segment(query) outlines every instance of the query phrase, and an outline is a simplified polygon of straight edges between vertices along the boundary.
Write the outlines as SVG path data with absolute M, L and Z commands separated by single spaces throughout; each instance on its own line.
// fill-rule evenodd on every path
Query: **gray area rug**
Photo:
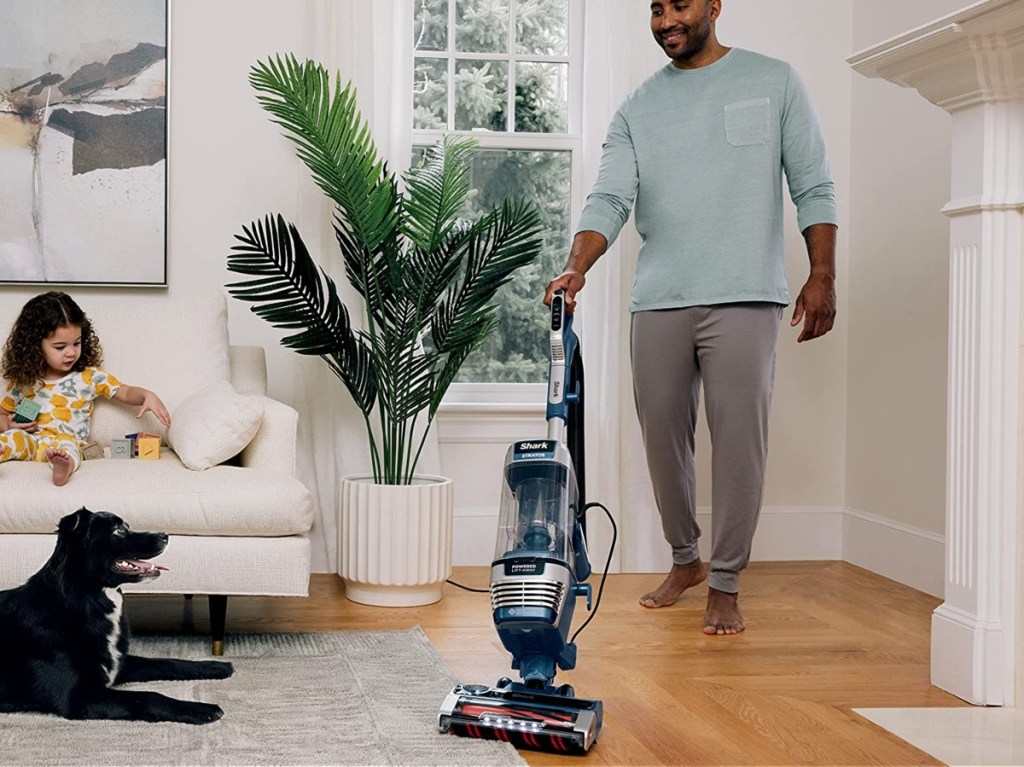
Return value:
M 455 680 L 434 647 L 418 627 L 409 631 L 227 635 L 224 658 L 235 663 L 234 677 L 215 681 L 143 683 L 125 686 L 158 691 L 178 698 L 217 703 L 226 711 L 221 721 L 203 726 L 160 723 L 95 721 L 73 722 L 42 714 L 0 714 L 0 765 L 438 765 L 526 765 L 510 744 L 455 737 L 437 732 L 438 708 Z M 207 637 L 148 637 L 133 638 L 133 654 L 190 658 L 209 658 Z

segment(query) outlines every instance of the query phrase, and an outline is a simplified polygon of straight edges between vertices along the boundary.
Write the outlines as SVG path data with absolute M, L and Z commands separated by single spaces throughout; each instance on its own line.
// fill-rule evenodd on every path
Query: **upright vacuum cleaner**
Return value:
M 511 742 L 516 746 L 583 755 L 596 741 L 602 725 L 602 701 L 577 698 L 570 684 L 555 685 L 556 667 L 567 671 L 576 667 L 576 646 L 569 636 L 576 598 L 586 597 L 588 611 L 591 607 L 592 587 L 585 582 L 592 572 L 584 540 L 582 492 L 574 465 L 582 469 L 582 364 L 578 340 L 572 329 L 572 316 L 566 314 L 564 294 L 559 290 L 551 302 L 549 378 L 546 415 L 548 427 L 547 439 L 516 441 L 509 449 L 505 459 L 496 551 L 490 575 L 490 599 L 494 625 L 504 646 L 512 655 L 512 668 L 520 672 L 521 682 L 502 677 L 494 686 L 457 684 L 445 699 L 439 714 L 439 730 L 458 735 Z

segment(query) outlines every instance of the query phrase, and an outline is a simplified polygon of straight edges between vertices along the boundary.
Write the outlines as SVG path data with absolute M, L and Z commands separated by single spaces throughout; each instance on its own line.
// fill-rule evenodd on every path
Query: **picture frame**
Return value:
M 29 284 L 167 287 L 168 103 L 169 0 L 91 0 L 87 3 L 70 3 L 65 0 L 0 0 L 0 284 Z

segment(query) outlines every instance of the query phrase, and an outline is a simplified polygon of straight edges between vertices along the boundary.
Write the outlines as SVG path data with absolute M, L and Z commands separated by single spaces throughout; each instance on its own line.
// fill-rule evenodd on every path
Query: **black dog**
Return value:
M 157 577 L 162 568 L 144 560 L 157 556 L 165 549 L 169 537 L 164 533 L 134 533 L 124 521 L 113 514 L 82 509 L 60 520 L 55 551 L 46 564 L 21 587 L 0 592 L 0 712 L 46 712 L 70 719 L 117 719 L 207 724 L 224 716 L 218 705 L 178 700 L 155 692 L 111 689 L 119 683 L 164 680 L 223 679 L 234 673 L 230 662 L 146 658 L 128 654 L 129 635 L 120 585 Z

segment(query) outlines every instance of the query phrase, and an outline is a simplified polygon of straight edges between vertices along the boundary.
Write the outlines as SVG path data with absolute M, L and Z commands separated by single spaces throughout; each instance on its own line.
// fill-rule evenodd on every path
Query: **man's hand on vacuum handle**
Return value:
M 568 260 L 562 273 L 548 284 L 543 302 L 549 306 L 554 292 L 558 290 L 565 290 L 566 314 L 572 314 L 576 305 L 575 296 L 584 286 L 586 281 L 585 274 L 607 249 L 608 243 L 605 237 L 596 231 L 579 231 L 574 238 Z

